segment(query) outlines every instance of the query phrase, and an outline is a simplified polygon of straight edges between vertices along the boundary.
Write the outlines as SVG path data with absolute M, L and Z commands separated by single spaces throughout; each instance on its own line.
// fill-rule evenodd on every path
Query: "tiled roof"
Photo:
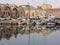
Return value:
M 60 8 L 49 8 L 51 9 L 46 9 L 49 10 L 60 10 Z

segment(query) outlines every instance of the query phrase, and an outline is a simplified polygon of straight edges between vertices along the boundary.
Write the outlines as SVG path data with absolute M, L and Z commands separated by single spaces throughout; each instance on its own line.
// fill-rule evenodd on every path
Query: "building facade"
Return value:
M 0 5 L 0 17 L 2 17 L 2 8 L 1 10 L 2 7 Z
M 51 9 L 47 9 L 47 15 L 50 16 L 60 16 L 60 8 L 53 8 Z
M 18 7 L 20 8 L 19 11 L 20 14 L 19 15 L 24 17 L 27 18 L 36 18 L 37 17 L 36 12 L 36 8 L 32 6 L 28 5 L 22 5 Z
M 34 6 L 24 5 L 18 6 L 10 4 L 0 4 L 0 17 L 4 18 L 9 17 L 14 18 L 15 19 L 19 17 L 32 18 L 36 18 L 37 16 L 37 8 L 33 7 Z M 2 9 L 1 10 L 1 8 L 2 8 Z
M 37 7 L 38 8 L 28 5 L 23 5 L 17 6 L 13 4 L 14 5 L 10 4 L 0 4 L 0 18 L 4 18 L 8 17 L 16 19 L 20 17 L 25 18 L 23 17 L 28 18 L 35 18 L 43 16 L 60 16 L 60 8 L 52 8 L 52 6 L 47 4 L 45 5 L 44 5 Z

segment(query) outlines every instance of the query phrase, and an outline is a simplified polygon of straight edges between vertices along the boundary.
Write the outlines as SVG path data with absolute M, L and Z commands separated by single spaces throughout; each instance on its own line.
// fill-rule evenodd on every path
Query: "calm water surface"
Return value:
M 60 45 L 60 29 L 48 28 L 45 27 L 47 26 L 41 26 L 39 25 L 33 26 L 29 25 L 31 26 L 28 26 L 24 25 L 26 26 L 18 25 L 0 25 L 0 45 Z

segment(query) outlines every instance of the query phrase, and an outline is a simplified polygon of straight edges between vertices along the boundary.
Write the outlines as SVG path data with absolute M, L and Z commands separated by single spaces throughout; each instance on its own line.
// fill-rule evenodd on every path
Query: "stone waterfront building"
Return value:
M 28 18 L 36 18 L 37 17 L 36 8 L 32 6 L 26 5 L 22 5 L 18 7 L 19 11 L 19 16 L 22 16 Z
M 2 8 L 1 10 L 2 7 L 0 5 L 0 17 L 2 17 Z
M 0 18 L 4 18 L 8 17 L 16 19 L 20 17 L 25 18 L 35 18 L 43 16 L 51 16 L 51 15 L 55 16 L 59 16 L 60 14 L 60 8 L 52 8 L 52 6 L 48 4 L 44 4 L 41 6 L 37 6 L 37 8 L 29 5 L 23 5 L 17 6 L 13 4 L 0 4 Z
M 37 16 L 36 9 L 38 9 L 32 6 L 26 5 L 22 5 L 18 6 L 10 4 L 0 4 L 0 17 L 4 18 L 9 17 L 10 17 L 15 19 L 20 17 L 31 18 L 36 18 Z
M 52 8 L 52 5 L 49 4 L 44 4 L 42 5 L 40 10 L 43 12 L 41 14 L 46 16 L 60 16 L 60 8 Z M 41 10 L 42 9 L 42 10 Z
M 42 16 L 43 17 L 47 16 L 48 10 L 46 9 L 51 9 L 52 7 L 52 5 L 48 4 L 43 4 L 40 6 L 38 6 L 38 7 L 39 12 L 38 10 L 39 14 L 38 12 L 39 16 L 40 18 Z
M 16 5 L 8 4 L 0 4 L 0 17 L 3 18 L 9 17 L 14 18 L 18 18 L 18 14 L 17 7 Z
M 11 10 L 10 6 L 7 5 L 9 4 L 0 4 L 1 9 L 0 7 L 1 11 L 0 12 L 0 17 L 5 18 L 11 16 Z
M 51 9 L 47 9 L 47 15 L 50 16 L 60 16 L 60 8 L 53 8 Z

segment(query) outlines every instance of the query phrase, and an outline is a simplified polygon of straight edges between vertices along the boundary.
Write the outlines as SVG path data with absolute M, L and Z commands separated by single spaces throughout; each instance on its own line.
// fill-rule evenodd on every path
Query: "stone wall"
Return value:
M 10 17 L 15 19 L 20 17 L 31 18 L 36 18 L 37 17 L 36 12 L 36 8 L 32 6 L 28 6 L 30 5 L 27 6 L 27 5 L 18 6 L 14 5 L 16 6 L 12 6 L 8 4 L 3 4 L 3 9 L 1 9 L 2 7 L 1 3 L 0 5 L 0 17 L 3 18 Z

